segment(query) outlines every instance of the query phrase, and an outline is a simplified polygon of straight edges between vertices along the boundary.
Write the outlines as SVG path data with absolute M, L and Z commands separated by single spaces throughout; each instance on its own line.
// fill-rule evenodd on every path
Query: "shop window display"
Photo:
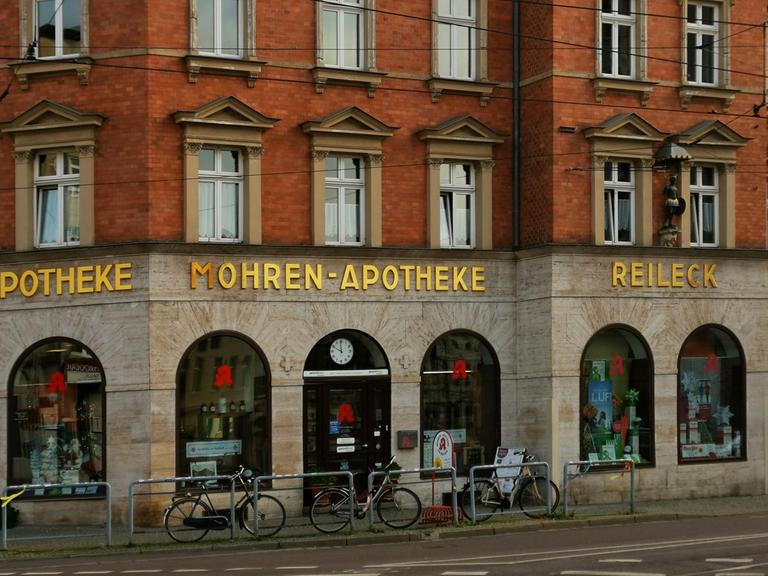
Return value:
M 68 484 L 104 480 L 105 446 L 105 406 L 103 370 L 98 360 L 81 344 L 68 340 L 51 340 L 36 346 L 19 361 L 12 375 L 9 399 L 9 482 L 13 484 Z M 81 487 L 50 490 L 40 489 L 26 496 L 77 496 L 96 495 L 96 487 Z
M 468 332 L 450 332 L 438 338 L 427 351 L 422 364 L 421 385 L 422 467 L 433 466 L 432 441 L 440 430 L 447 430 L 453 438 L 457 473 L 467 475 L 471 466 L 492 463 L 499 442 L 500 418 L 500 390 L 498 365 L 494 351 L 480 338 Z
M 741 459 L 746 457 L 745 419 L 746 407 L 744 365 L 743 356 L 739 345 L 733 337 L 723 329 L 712 326 L 705 326 L 696 330 L 685 342 L 680 353 L 678 371 L 678 441 L 680 462 L 690 462 L 733 459 Z
M 625 327 L 609 327 L 592 337 L 585 350 L 582 361 L 580 392 L 581 424 L 580 429 L 581 459 L 593 461 L 624 459 L 631 459 L 638 463 L 649 463 L 653 461 L 653 411 L 652 366 L 646 345 L 637 334 Z
M 181 476 L 201 476 L 231 474 L 240 465 L 266 473 L 269 469 L 269 373 L 260 353 L 244 339 L 228 334 L 213 334 L 203 338 L 190 347 L 181 362 L 178 375 L 177 399 L 178 413 L 177 473 Z

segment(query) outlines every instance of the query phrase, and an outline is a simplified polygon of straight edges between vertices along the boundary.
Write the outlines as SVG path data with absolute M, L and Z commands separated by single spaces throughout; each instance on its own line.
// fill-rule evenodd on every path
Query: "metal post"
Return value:
M 569 461 L 563 465 L 563 484 L 562 482 L 563 490 L 563 514 L 567 519 L 568 511 L 568 482 L 569 478 L 568 475 Z
M 107 547 L 111 547 L 112 543 L 112 490 L 110 484 L 106 483 L 107 506 L 106 517 L 106 531 Z
M 452 501 L 454 524 L 458 525 L 459 521 L 458 506 L 458 499 L 457 476 L 455 467 L 451 467 L 452 493 Z
M 235 524 L 236 520 L 235 515 L 235 483 L 234 478 L 230 478 L 230 541 L 233 542 L 235 538 Z
M 2 549 L 3 551 L 7 550 L 7 513 L 6 506 L 2 506 L 0 513 L 0 516 L 2 516 Z M 3 496 L 6 496 L 8 492 L 7 487 L 3 492 Z
M 373 499 L 372 501 L 373 488 L 375 471 L 372 471 L 368 476 L 367 480 L 368 498 L 370 503 L 369 516 L 369 529 L 373 528 L 374 521 L 373 514 Z
M 630 512 L 633 513 L 635 512 L 635 473 L 636 469 L 634 461 L 631 461 L 630 472 Z
M 471 506 L 470 507 L 471 516 L 470 520 L 474 523 L 476 522 L 476 517 L 475 494 L 475 484 L 474 479 L 475 467 L 471 467 L 469 474 L 469 481 Z
M 252 500 L 250 504 L 252 508 L 252 513 L 253 519 L 252 519 L 254 534 L 257 539 L 259 538 L 259 534 L 258 530 L 259 524 L 257 510 L 258 491 L 259 483 L 258 478 L 255 478 L 252 483 L 253 485 Z
M 133 545 L 132 538 L 133 540 L 134 524 L 134 496 L 133 491 L 137 481 L 132 481 L 129 483 L 128 502 L 128 547 L 131 547 Z

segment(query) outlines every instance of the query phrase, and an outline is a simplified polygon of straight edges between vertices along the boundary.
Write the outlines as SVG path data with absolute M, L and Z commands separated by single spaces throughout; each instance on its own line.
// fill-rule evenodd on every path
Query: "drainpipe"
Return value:
M 513 224 L 514 228 L 513 237 L 513 249 L 520 249 L 520 225 L 521 221 L 520 208 L 521 204 L 520 197 L 521 184 L 520 171 L 521 160 L 520 149 L 521 138 L 520 131 L 521 104 L 520 99 L 520 80 L 521 76 L 520 65 L 520 0 L 514 0 L 513 5 L 513 64 L 514 68 L 513 89 L 513 142 L 514 146 L 513 161 Z

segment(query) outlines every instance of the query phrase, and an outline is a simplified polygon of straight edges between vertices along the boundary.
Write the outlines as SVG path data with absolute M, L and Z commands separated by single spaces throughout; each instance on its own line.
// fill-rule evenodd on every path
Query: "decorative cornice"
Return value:
M 264 152 L 264 146 L 246 146 L 246 152 L 247 156 L 251 158 L 255 158 L 263 156 Z
M 492 169 L 494 168 L 496 163 L 495 160 L 491 159 L 483 159 L 485 160 L 480 160 L 480 162 L 481 166 L 485 169 Z
M 198 154 L 204 146 L 200 143 L 186 142 L 183 145 L 185 154 Z
M 324 160 L 328 157 L 329 153 L 328 151 L 315 150 L 311 150 L 311 155 L 312 159 L 317 160 Z
M 77 152 L 80 157 L 93 157 L 95 153 L 95 145 L 84 145 L 82 146 L 76 146 L 75 148 Z
M 385 158 L 383 154 L 369 154 L 368 157 L 369 164 L 372 166 L 380 166 L 383 162 L 384 158 Z
M 17 163 L 23 163 L 31 161 L 34 157 L 34 152 L 30 150 L 14 152 L 13 151 L 12 156 Z

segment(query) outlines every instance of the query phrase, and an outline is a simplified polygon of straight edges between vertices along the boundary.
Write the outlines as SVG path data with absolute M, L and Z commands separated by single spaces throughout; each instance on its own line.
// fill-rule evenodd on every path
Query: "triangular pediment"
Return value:
M 426 128 L 420 131 L 418 135 L 421 140 L 436 140 L 457 141 L 495 144 L 503 142 L 503 135 L 495 131 L 471 116 L 464 115 L 450 119 L 432 127 Z
M 678 134 L 677 141 L 684 145 L 705 145 L 739 147 L 744 146 L 750 139 L 741 136 L 731 128 L 718 120 L 712 120 L 699 123 Z
M 177 112 L 173 115 L 176 122 L 182 124 L 206 124 L 218 126 L 233 126 L 264 129 L 273 127 L 279 120 L 264 115 L 234 97 L 230 96 L 212 101 L 194 110 Z
M 100 126 L 106 118 L 99 114 L 82 112 L 50 100 L 43 100 L 7 123 L 0 125 L 1 132 L 14 133 L 36 130 L 55 129 L 65 127 L 92 126 Z
M 329 133 L 383 137 L 391 136 L 397 128 L 386 124 L 364 111 L 356 107 L 350 107 L 331 114 L 322 118 L 305 122 L 301 126 L 304 132 L 309 134 L 320 133 Z
M 628 113 L 615 116 L 598 125 L 585 129 L 584 132 L 586 138 L 612 138 L 630 140 L 661 141 L 665 139 L 667 133 L 661 132 L 648 122 L 636 114 L 632 113 Z

